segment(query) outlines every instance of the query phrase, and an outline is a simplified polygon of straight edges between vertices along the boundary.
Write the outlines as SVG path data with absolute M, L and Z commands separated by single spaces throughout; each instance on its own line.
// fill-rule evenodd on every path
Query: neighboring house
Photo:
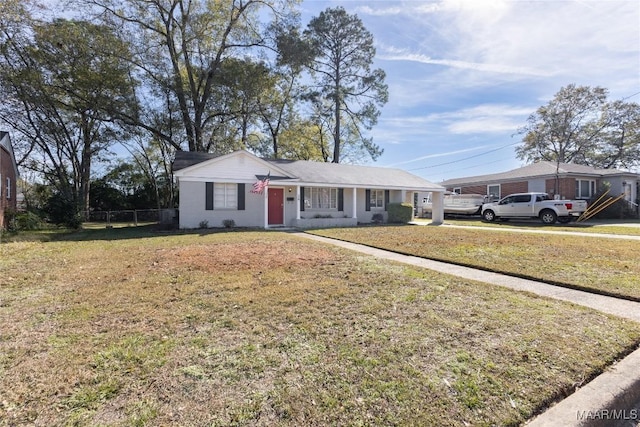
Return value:
M 584 165 L 560 163 L 542 161 L 509 171 L 500 173 L 447 180 L 441 183 L 447 190 L 462 194 L 478 194 L 487 195 L 492 199 L 498 199 L 512 193 L 531 192 L 545 192 L 551 195 L 566 199 L 590 199 L 606 185 L 611 189 L 609 195 L 616 197 L 623 194 L 630 206 L 637 207 L 638 187 L 640 180 L 640 174 L 613 169 L 598 169 Z
M 304 161 L 262 159 L 246 151 L 237 151 L 230 154 L 216 157 L 207 153 L 178 152 L 172 166 L 179 185 L 179 228 L 222 227 L 225 220 L 232 220 L 236 226 L 269 228 L 278 226 L 301 227 L 347 226 L 373 222 L 377 217 L 387 221 L 387 206 L 391 203 L 413 203 L 414 192 L 432 191 L 436 196 L 438 206 L 432 222 L 438 224 L 443 222 L 442 198 L 444 188 L 402 170 L 376 167 Z
M 17 210 L 17 180 L 19 176 L 14 154 L 10 138 L 7 132 L 0 131 L 0 229 L 6 228 L 5 213 L 8 210 Z

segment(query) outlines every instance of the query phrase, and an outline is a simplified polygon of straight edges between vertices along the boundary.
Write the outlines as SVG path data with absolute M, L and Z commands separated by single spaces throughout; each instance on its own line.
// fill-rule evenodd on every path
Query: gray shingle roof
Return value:
M 379 167 L 306 161 L 269 160 L 267 161 L 296 177 L 301 181 L 308 183 L 325 184 L 349 186 L 361 186 L 410 189 L 438 188 L 439 186 L 401 169 L 396 169 Z
M 506 181 L 531 178 L 536 178 L 548 176 L 555 176 L 557 165 L 555 162 L 547 161 L 542 161 L 527 166 L 500 173 L 451 179 L 444 181 L 441 184 L 448 187 L 463 184 L 484 183 L 489 182 Z M 586 176 L 591 175 L 595 177 L 605 175 L 625 174 L 626 172 L 614 169 L 598 169 L 588 166 L 576 164 L 560 163 L 558 170 L 559 175 L 574 174 L 584 175 Z
M 175 158 L 172 164 L 172 169 L 174 172 L 196 164 L 217 157 L 216 155 L 209 153 L 199 152 L 195 152 L 177 151 L 175 154 Z
M 262 159 L 288 174 L 287 178 L 271 176 L 272 181 L 279 179 L 293 179 L 298 182 L 306 184 L 366 187 L 377 187 L 389 189 L 396 188 L 400 189 L 426 191 L 439 191 L 444 189 L 440 186 L 403 170 L 380 167 L 330 163 L 298 160 L 284 160 Z M 215 155 L 203 153 L 177 152 L 173 165 L 173 170 L 176 171 L 216 157 Z

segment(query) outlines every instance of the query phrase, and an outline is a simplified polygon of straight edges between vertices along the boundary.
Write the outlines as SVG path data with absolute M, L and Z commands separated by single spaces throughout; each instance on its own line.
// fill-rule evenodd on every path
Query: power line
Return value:
M 433 168 L 453 164 L 479 157 L 509 147 L 520 143 L 522 141 L 516 141 L 518 142 L 511 143 L 479 154 L 456 160 L 439 164 L 422 167 L 410 169 L 406 169 L 409 171 L 420 170 L 422 169 Z
M 640 94 L 640 92 L 637 92 L 633 94 L 623 98 L 621 98 L 621 101 L 624 101 L 625 100 L 633 97 Z
M 500 159 L 494 160 L 482 163 L 483 164 L 477 164 L 470 166 L 462 168 L 457 168 L 456 171 L 461 171 L 478 168 L 479 167 L 484 167 L 488 165 L 505 162 L 505 161 L 510 160 L 512 159 L 508 158 L 502 158 Z M 430 175 L 428 176 L 423 176 L 427 179 L 433 182 L 436 182 L 445 181 L 448 179 L 434 179 L 434 175 Z
M 512 143 L 481 153 L 471 156 L 464 158 L 451 161 L 434 165 L 426 166 L 417 168 L 407 169 L 408 171 L 412 171 L 439 167 L 453 164 L 468 160 L 482 156 L 520 143 L 521 141 L 516 142 Z M 635 93 L 634 93 L 625 97 L 621 99 L 623 101 L 630 98 L 640 95 L 640 91 Z

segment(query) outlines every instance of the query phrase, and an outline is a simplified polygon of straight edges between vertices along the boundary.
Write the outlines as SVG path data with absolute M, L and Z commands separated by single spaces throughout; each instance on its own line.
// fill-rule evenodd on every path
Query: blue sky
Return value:
M 522 138 L 516 131 L 525 124 L 528 116 L 551 99 L 560 88 L 569 84 L 603 87 L 609 89 L 609 100 L 623 99 L 640 103 L 640 1 L 584 0 L 580 1 L 552 0 L 524 1 L 520 0 L 342 1 L 304 0 L 301 6 L 303 26 L 328 7 L 343 6 L 348 13 L 357 15 L 374 37 L 377 52 L 374 67 L 385 69 L 390 101 L 384 106 L 378 124 L 370 133 L 384 152 L 374 165 L 402 168 L 434 182 L 452 178 L 486 174 L 510 170 L 524 165 L 513 151 Z

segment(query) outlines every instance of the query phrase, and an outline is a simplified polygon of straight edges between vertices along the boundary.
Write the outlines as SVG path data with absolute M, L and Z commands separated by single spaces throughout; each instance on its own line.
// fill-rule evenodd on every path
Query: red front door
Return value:
M 284 222 L 284 190 L 281 188 L 268 188 L 268 225 L 282 225 Z

